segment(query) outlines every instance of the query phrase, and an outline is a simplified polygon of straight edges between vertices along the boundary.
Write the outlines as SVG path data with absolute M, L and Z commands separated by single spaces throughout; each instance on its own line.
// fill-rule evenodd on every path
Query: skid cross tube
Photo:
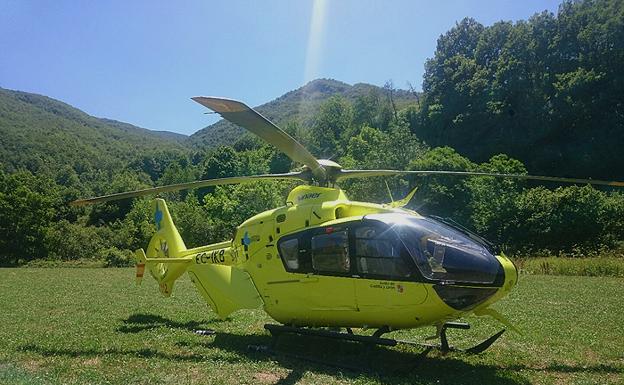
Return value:
M 446 333 L 447 328 L 450 328 L 468 330 L 470 327 L 470 325 L 465 323 L 447 322 L 441 327 L 440 336 L 440 350 L 444 353 L 451 351 L 452 347 L 450 347 L 448 343 L 448 339 Z

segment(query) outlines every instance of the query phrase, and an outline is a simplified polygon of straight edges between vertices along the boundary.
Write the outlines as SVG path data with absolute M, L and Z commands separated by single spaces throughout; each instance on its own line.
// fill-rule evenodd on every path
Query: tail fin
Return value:
M 150 273 L 159 284 L 161 293 L 165 296 L 170 296 L 173 288 L 174 281 L 178 278 L 186 271 L 188 260 L 182 258 L 184 253 L 187 249 L 181 237 L 174 224 L 164 199 L 155 199 L 154 210 L 154 219 L 157 230 L 151 239 L 146 252 L 142 249 L 136 251 L 137 269 L 136 282 L 140 285 L 145 267 L 149 269 Z

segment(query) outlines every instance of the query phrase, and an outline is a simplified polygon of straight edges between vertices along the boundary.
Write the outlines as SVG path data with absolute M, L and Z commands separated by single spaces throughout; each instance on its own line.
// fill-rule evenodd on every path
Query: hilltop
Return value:
M 273 100 L 254 108 L 263 115 L 279 125 L 283 125 L 290 121 L 296 120 L 305 125 L 310 125 L 314 117 L 318 112 L 321 104 L 332 96 L 341 96 L 352 102 L 360 96 L 374 95 L 381 98 L 387 98 L 387 89 L 366 83 L 357 83 L 353 85 L 331 79 L 316 79 L 297 89 L 289 92 Z M 200 130 L 190 136 L 188 142 L 192 147 L 209 148 L 234 143 L 245 131 L 241 128 L 234 125 L 222 119 L 216 123 Z M 417 96 L 408 91 L 394 89 L 393 98 L 398 109 L 416 101 Z

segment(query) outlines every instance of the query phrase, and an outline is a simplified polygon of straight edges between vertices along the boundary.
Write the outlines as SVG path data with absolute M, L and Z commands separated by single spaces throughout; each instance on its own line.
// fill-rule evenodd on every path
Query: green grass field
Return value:
M 171 299 L 160 298 L 154 281 L 146 277 L 142 287 L 135 287 L 133 269 L 0 269 L 0 384 L 202 384 L 207 383 L 222 384 L 430 384 L 624 384 L 624 278 L 541 276 L 523 275 L 515 292 L 496 306 L 523 330 L 523 335 L 507 333 L 489 350 L 479 356 L 432 354 L 423 361 L 416 361 L 417 349 L 409 347 L 379 348 L 372 352 L 372 370 L 356 372 L 281 356 L 272 356 L 248 350 L 247 345 L 268 343 L 270 339 L 261 326 L 271 320 L 260 310 L 239 312 L 221 322 L 209 311 L 186 277 L 178 282 Z M 352 343 L 294 336 L 284 338 L 279 345 L 282 351 L 316 356 L 347 363 L 363 361 L 362 346 Z M 473 327 L 470 331 L 450 331 L 450 339 L 459 346 L 468 346 L 494 333 L 501 327 L 488 319 L 468 318 Z M 429 328 L 424 330 L 395 332 L 394 336 L 420 340 L 434 331 Z M 192 333 L 197 328 L 214 328 L 216 336 L 202 336 Z

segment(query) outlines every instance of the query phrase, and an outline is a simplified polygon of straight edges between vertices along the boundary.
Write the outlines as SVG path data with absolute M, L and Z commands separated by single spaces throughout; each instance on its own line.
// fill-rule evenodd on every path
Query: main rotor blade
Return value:
M 305 181 L 309 179 L 305 177 L 310 175 L 305 172 L 290 172 L 292 173 L 274 174 L 268 174 L 248 176 L 219 178 L 169 185 L 127 192 L 118 193 L 102 196 L 85 199 L 81 199 L 70 202 L 71 206 L 79 206 L 118 200 L 166 192 L 177 191 L 187 189 L 221 185 L 245 183 L 261 180 L 301 180 Z
M 315 177 L 319 180 L 325 180 L 325 171 L 318 161 L 306 148 L 285 132 L 269 120 L 253 109 L 239 101 L 224 98 L 210 97 L 193 97 L 192 99 L 202 105 L 218 113 L 225 119 L 250 131 L 276 147 L 283 152 L 294 161 L 302 163 L 309 167 Z
M 624 187 L 624 182 L 618 181 L 609 181 L 589 179 L 542 176 L 515 174 L 489 173 L 485 172 L 446 171 L 430 170 L 415 170 L 411 171 L 389 170 L 341 170 L 337 175 L 336 180 L 355 178 L 383 176 L 400 175 L 416 175 L 420 176 L 437 175 L 466 176 L 486 176 L 502 178 L 509 178 L 527 180 L 532 180 L 556 182 L 602 185 Z

